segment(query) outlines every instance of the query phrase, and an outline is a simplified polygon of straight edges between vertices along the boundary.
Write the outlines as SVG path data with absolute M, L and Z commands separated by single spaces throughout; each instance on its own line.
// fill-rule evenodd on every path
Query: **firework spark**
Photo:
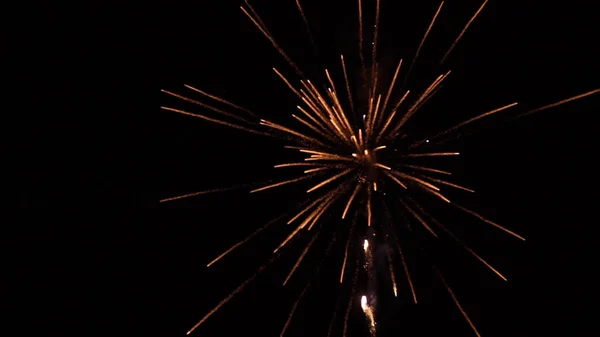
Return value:
M 406 136 L 406 124 L 437 91 L 450 75 L 450 71 L 439 74 L 424 90 L 408 99 L 410 90 L 394 90 L 403 61 L 399 60 L 391 82 L 385 86 L 381 85 L 377 65 L 377 51 L 379 31 L 380 0 L 376 0 L 374 24 L 370 42 L 365 42 L 365 32 L 363 2 L 358 0 L 359 48 L 362 87 L 367 89 L 368 97 L 365 103 L 354 100 L 347 72 L 347 65 L 342 54 L 339 69 L 332 71 L 325 69 L 326 86 L 322 88 L 309 80 L 275 39 L 253 7 L 246 1 L 242 11 L 268 40 L 301 79 L 296 86 L 280 71 L 274 68 L 275 73 L 298 99 L 298 114 L 292 114 L 292 118 L 300 124 L 296 128 L 260 118 L 250 110 L 190 86 L 185 86 L 196 93 L 244 113 L 244 117 L 167 90 L 163 92 L 212 111 L 220 117 L 212 117 L 168 107 L 163 109 L 264 136 L 280 138 L 294 144 L 285 146 L 304 157 L 295 162 L 278 164 L 274 168 L 304 168 L 301 172 L 289 179 L 263 185 L 249 190 L 253 193 L 288 185 L 311 181 L 310 187 L 306 190 L 309 200 L 296 214 L 287 218 L 287 224 L 292 225 L 289 235 L 276 248 L 272 260 L 303 230 L 310 231 L 324 215 L 335 211 L 340 204 L 344 209 L 337 216 L 344 220 L 350 209 L 355 209 L 344 250 L 344 257 L 340 264 L 340 283 L 344 283 L 344 272 L 352 258 L 348 248 L 355 246 L 362 232 L 355 229 L 360 208 L 366 215 L 365 228 L 372 227 L 376 204 L 383 196 L 382 190 L 390 191 L 394 189 L 405 191 L 397 202 L 430 235 L 437 237 L 438 231 L 446 233 L 489 269 L 502 279 L 506 278 L 427 212 L 406 192 L 423 192 L 515 237 L 525 241 L 522 236 L 445 197 L 445 186 L 473 194 L 473 190 L 447 180 L 451 173 L 421 164 L 420 158 L 457 156 L 459 152 L 424 152 L 419 148 L 426 143 L 430 145 L 476 121 L 516 106 L 516 102 L 489 110 L 427 138 L 407 145 L 399 156 L 392 155 L 393 144 Z M 386 241 L 386 248 L 393 247 L 399 256 L 414 303 L 417 303 L 417 297 L 399 240 L 390 225 L 381 229 Z M 188 334 L 196 329 L 251 281 L 264 269 L 266 265 L 237 288 L 190 329 Z M 404 76 L 404 85 L 443 6 L 441 1 L 428 27 Z M 368 295 L 363 295 L 360 301 L 372 335 L 376 333 L 375 308 L 370 304 Z M 321 232 L 318 226 L 283 283 L 287 284 Z M 441 59 L 442 64 L 489 1 L 485 0 L 468 22 Z M 348 317 L 354 301 L 359 263 L 357 261 L 345 316 L 343 334 L 346 335 Z M 598 93 L 600 88 L 517 115 L 526 115 Z M 230 248 L 208 264 L 210 266 L 280 219 L 275 219 Z M 295 1 L 316 55 L 318 54 L 307 17 L 299 0 Z M 442 282 L 475 334 L 479 333 L 440 273 Z M 363 257 L 367 272 L 373 267 L 369 240 L 363 238 Z M 394 296 L 398 296 L 391 254 L 386 250 Z M 281 334 L 285 333 L 299 302 L 309 287 L 309 283 L 294 304 Z M 162 200 L 170 201 L 212 192 L 227 191 L 222 189 L 187 194 Z M 367 61 L 364 55 L 369 47 L 371 52 L 370 71 L 367 77 Z M 343 77 L 344 81 L 336 86 L 335 76 Z M 394 241 L 389 246 L 387 237 Z M 394 102 L 393 96 L 401 97 Z

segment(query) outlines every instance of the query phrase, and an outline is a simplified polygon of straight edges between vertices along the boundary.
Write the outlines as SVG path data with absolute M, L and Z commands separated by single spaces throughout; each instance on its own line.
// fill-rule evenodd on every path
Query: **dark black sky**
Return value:
M 203 267 L 209 260 L 268 220 L 294 206 L 301 191 L 292 189 L 251 199 L 242 193 L 207 196 L 170 204 L 158 204 L 160 198 L 270 178 L 272 165 L 287 160 L 278 143 L 158 109 L 162 105 L 178 107 L 178 102 L 159 92 L 161 88 L 184 93 L 183 84 L 190 84 L 250 108 L 269 118 L 285 122 L 297 103 L 271 69 L 274 65 L 292 79 L 294 73 L 239 9 L 239 0 L 131 4 L 95 3 L 35 6 L 24 11 L 28 19 L 10 29 L 18 78 L 14 86 L 20 88 L 17 133 L 9 142 L 17 179 L 16 205 L 9 220 L 9 296 L 22 328 L 35 327 L 44 331 L 38 336 L 180 336 L 264 261 L 285 232 L 280 229 L 260 237 L 211 269 Z M 592 117 L 600 105 L 597 95 L 509 123 L 497 118 L 480 124 L 488 129 L 450 144 L 463 154 L 456 162 L 457 179 L 479 192 L 460 200 L 528 238 L 524 244 L 480 223 L 457 230 L 510 280 L 502 282 L 454 245 L 443 245 L 458 264 L 444 264 L 448 280 L 483 336 L 579 336 L 592 316 L 593 268 L 596 185 L 594 163 L 596 127 Z M 447 1 L 411 75 L 412 84 L 423 84 L 449 68 L 453 71 L 444 88 L 413 121 L 418 134 L 439 129 L 501 105 L 519 101 L 521 106 L 506 117 L 599 87 L 597 13 L 589 1 L 490 1 L 441 69 L 436 64 L 481 1 Z M 325 66 L 339 75 L 339 53 L 356 62 L 355 1 L 303 1 L 322 57 L 313 59 L 304 27 L 293 1 L 256 1 L 252 3 L 286 51 L 316 83 Z M 277 337 L 297 294 L 311 274 L 309 267 L 300 272 L 287 290 L 279 285 L 301 250 L 296 249 L 196 332 L 198 336 L 229 336 L 237 333 Z M 404 282 L 400 300 L 392 304 L 382 336 L 473 335 L 427 265 L 419 267 L 417 291 L 423 302 L 411 306 Z M 410 59 L 439 3 L 433 1 L 382 1 L 380 56 L 384 73 L 392 73 L 398 58 Z M 327 295 L 336 291 L 327 280 L 315 284 L 316 291 L 300 308 L 287 336 L 325 335 L 334 304 Z M 354 315 L 356 323 L 349 336 L 360 336 L 361 315 Z M 326 264 L 324 278 L 338 273 Z M 341 336 L 339 320 L 333 333 Z M 319 261 L 309 257 L 308 265 Z

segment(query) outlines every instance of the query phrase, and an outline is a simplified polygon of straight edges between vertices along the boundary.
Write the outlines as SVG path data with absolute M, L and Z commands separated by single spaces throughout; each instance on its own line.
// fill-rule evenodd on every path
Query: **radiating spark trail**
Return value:
M 355 217 L 353 219 L 352 224 L 350 228 L 348 237 L 344 253 L 344 257 L 342 265 L 342 267 L 340 275 L 340 284 L 343 283 L 344 274 L 345 268 L 347 261 L 348 251 L 356 223 L 357 218 L 355 213 Z
M 318 237 L 320 233 L 320 229 L 314 236 L 309 243 L 305 248 L 290 272 L 286 278 L 283 284 L 285 286 L 304 258 L 307 253 L 310 249 L 315 241 Z
M 451 173 L 449 172 L 439 170 L 427 167 L 411 165 L 406 164 L 402 164 L 402 166 L 403 166 L 417 170 L 427 171 L 430 172 L 443 174 L 447 175 L 451 175 Z
M 408 268 L 401 247 L 400 243 L 398 238 L 396 236 L 396 242 L 398 251 L 401 258 L 401 262 L 402 264 L 407 278 L 408 284 L 410 288 L 414 303 L 417 304 L 417 299 L 416 294 Z
M 434 24 L 436 19 L 440 12 L 444 3 L 442 0 L 437 10 L 420 43 L 415 54 L 406 74 L 404 82 L 405 84 L 408 79 L 412 69 L 418 57 L 422 47 L 430 31 Z
M 238 247 L 242 245 L 247 242 L 255 236 L 275 223 L 285 216 L 286 215 L 282 215 L 278 217 L 273 219 L 267 223 L 262 227 L 258 229 L 254 232 L 241 241 L 240 241 L 234 245 L 207 264 L 207 267 L 209 267 L 218 261 L 232 251 Z
M 513 235 L 513 236 L 525 241 L 525 238 L 521 236 L 510 230 L 506 229 L 506 228 L 487 219 L 475 212 L 465 208 L 455 203 L 451 203 L 455 206 L 460 209 L 489 224 L 504 231 L 509 234 Z
M 420 209 L 423 214 L 425 215 L 448 235 L 458 243 L 466 250 L 498 276 L 505 281 L 507 281 L 507 278 L 491 265 L 487 261 L 481 257 L 465 244 L 457 237 L 445 226 L 423 210 Z
M 301 176 L 301 177 L 288 180 L 269 185 L 256 189 L 250 191 L 250 193 L 253 193 L 280 186 L 288 184 L 293 183 L 310 178 L 314 177 L 314 175 L 310 175 L 308 176 Z
M 394 294 L 395 297 L 397 297 L 397 288 L 394 271 L 392 258 L 388 242 L 386 236 L 384 235 L 385 240 L 386 244 L 385 251 L 386 249 L 386 255 L 388 262 L 388 267 L 392 283 L 392 287 Z
M 184 85 L 185 87 L 197 92 L 205 96 L 222 103 L 230 106 L 237 109 L 245 112 L 253 117 L 257 119 L 260 119 L 260 117 L 251 111 L 247 109 L 222 98 L 209 94 L 201 90 L 196 88 L 189 85 Z
M 307 190 L 307 193 L 309 193 L 333 181 L 347 174 L 354 169 L 350 168 L 345 170 L 340 173 L 333 176 L 325 180 L 311 188 L 312 189 Z
M 192 116 L 198 118 L 218 124 L 224 125 L 232 128 L 237 129 L 256 134 L 263 136 L 273 137 L 273 135 L 263 132 L 255 130 L 228 122 L 204 116 L 204 115 L 192 113 L 185 111 L 177 109 L 161 106 L 160 108 L 164 110 L 176 112 L 185 115 Z
M 310 27 L 309 23 L 305 15 L 299 0 L 296 0 L 296 4 L 298 9 L 300 13 L 305 26 L 305 28 L 309 37 L 311 45 L 316 56 L 318 57 L 319 53 L 312 33 Z
M 276 259 L 279 257 L 279 254 L 274 254 L 265 264 L 258 268 L 256 272 L 242 283 L 240 285 L 218 304 L 208 313 L 193 326 L 186 334 L 188 335 L 190 334 L 201 325 L 216 312 L 224 305 L 232 299 L 236 295 L 241 291 L 261 273 L 268 266 Z
M 554 107 L 579 99 L 595 94 L 600 93 L 600 89 L 595 89 L 585 93 L 568 98 L 557 102 L 540 107 L 529 111 L 518 115 L 512 118 L 513 119 L 522 117 L 527 116 L 534 113 Z
M 358 8 L 359 30 L 359 55 L 361 63 L 361 67 L 363 72 L 363 78 L 367 79 L 366 78 L 365 76 L 366 70 L 366 66 L 364 57 L 363 46 L 363 28 L 362 7 L 362 1 L 358 0 Z
M 160 91 L 163 92 L 167 94 L 185 101 L 189 102 L 218 113 L 224 116 L 226 116 L 248 124 L 252 124 L 252 123 L 245 119 L 241 117 L 223 110 L 201 102 L 196 100 L 191 99 L 182 95 L 177 94 L 164 89 Z
M 226 188 L 215 189 L 196 192 L 178 196 L 163 199 L 158 202 L 167 202 L 197 196 L 212 193 L 222 192 L 229 191 L 241 188 L 248 185 L 240 185 L 242 186 L 237 186 Z
M 438 139 L 443 136 L 448 134 L 468 124 L 488 116 L 515 106 L 519 103 L 515 102 L 514 103 L 489 111 L 467 120 L 458 124 L 454 126 L 431 137 L 424 139 L 413 144 L 408 148 L 412 149 L 421 145 L 426 142 L 431 140 Z
M 458 152 L 439 152 L 437 153 L 420 153 L 408 154 L 404 156 L 407 157 L 418 157 L 437 156 L 449 156 L 460 155 L 460 153 Z
M 295 302 L 279 337 L 283 337 L 291 321 L 299 303 L 302 299 L 310 287 L 313 280 L 309 280 L 303 289 L 301 293 Z M 325 256 L 322 258 L 315 268 L 313 277 L 319 274 L 322 264 L 325 259 L 329 254 L 332 246 L 336 239 L 335 233 L 333 237 L 329 242 L 329 244 L 325 252 Z
M 440 62 L 440 64 L 443 64 L 450 53 L 464 34 L 468 28 L 475 19 L 483 9 L 486 4 L 487 4 L 488 0 L 485 0 L 484 2 L 473 16 L 468 22 L 464 28 L 456 39 L 453 43 Z
M 348 96 L 348 100 L 350 104 L 350 110 L 354 116 L 354 106 L 351 92 L 348 78 L 345 64 L 344 59 L 342 54 L 341 56 L 341 60 L 342 66 L 345 82 L 347 92 Z
M 260 22 L 262 22 L 260 18 L 254 11 L 250 5 L 246 2 L 248 6 L 255 15 L 255 17 L 250 14 L 242 5 L 240 7 L 244 13 L 254 24 L 263 34 L 271 43 L 273 46 L 288 63 L 289 65 L 293 67 L 296 72 L 300 77 L 304 78 L 304 74 L 279 45 L 272 36 Z
M 445 287 L 451 296 L 454 302 L 457 306 L 461 313 L 472 329 L 478 337 L 482 337 L 481 336 L 476 328 L 460 304 L 457 298 L 450 287 L 448 286 L 443 277 L 437 268 L 434 267 L 438 276 Z
M 400 199 L 400 202 L 403 204 L 404 208 L 408 210 L 413 216 L 416 219 L 435 237 L 437 238 L 437 235 L 427 223 L 407 204 L 404 200 Z
M 437 179 L 424 175 L 421 176 L 424 177 L 424 178 L 437 183 L 453 187 L 459 189 L 469 192 L 474 193 L 475 191 L 471 189 L 455 184 L 448 182 L 444 180 Z

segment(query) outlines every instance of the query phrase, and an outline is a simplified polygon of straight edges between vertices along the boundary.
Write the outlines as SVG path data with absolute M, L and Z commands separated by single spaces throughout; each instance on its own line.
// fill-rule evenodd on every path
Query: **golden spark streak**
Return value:
M 417 100 L 409 109 L 391 132 L 392 135 L 399 131 L 403 125 L 407 122 L 410 117 L 416 113 L 417 109 L 422 101 L 427 98 L 431 91 L 435 89 L 435 87 L 439 85 L 450 73 L 449 70 L 447 73 L 439 76 L 421 95 Z
M 418 170 L 428 171 L 429 172 L 438 173 L 442 174 L 451 175 L 451 173 L 449 172 L 444 171 L 431 168 L 427 167 L 410 165 L 405 164 L 401 166 L 403 166 Z
M 310 113 L 300 106 L 296 107 L 316 125 L 321 129 L 323 135 L 327 138 L 331 140 L 335 139 L 329 135 L 327 127 L 326 127 L 320 122 L 315 119 Z
M 296 4 L 299 11 L 302 17 L 308 35 L 316 57 L 317 55 L 318 57 L 318 52 L 315 41 L 314 40 L 312 32 L 311 32 L 309 23 L 306 17 L 302 8 L 299 0 L 296 0 Z
M 261 120 L 261 125 L 264 125 L 274 129 L 282 131 L 293 135 L 306 140 L 322 146 L 327 146 L 315 138 L 314 137 L 310 137 L 306 135 L 296 131 L 280 125 L 269 121 L 263 120 Z
M 207 267 L 209 267 L 221 259 L 229 253 L 238 247 L 242 245 L 264 230 L 265 229 L 269 227 L 276 222 L 281 219 L 284 215 L 282 215 L 270 221 L 262 227 L 258 229 L 254 232 L 245 238 L 244 240 L 240 241 L 232 246 L 227 250 L 214 259 L 209 263 L 208 262 Z
M 329 191 L 328 193 L 320 197 L 304 208 L 292 218 L 287 222 L 287 224 L 291 224 L 293 222 L 309 210 L 319 203 L 320 203 L 324 200 L 332 193 L 334 193 L 333 191 Z
M 351 111 L 354 115 L 354 108 L 352 96 L 351 92 L 348 78 L 347 74 L 344 59 L 342 54 L 341 56 L 341 60 L 343 71 L 348 98 L 350 105 Z
M 377 66 L 376 62 L 377 56 L 377 51 L 379 26 L 380 8 L 380 0 L 376 0 L 376 7 L 375 22 L 373 35 L 372 50 L 372 68 L 371 75 L 373 79 L 371 80 L 374 82 L 373 87 L 373 93 L 375 92 L 377 84 Z
M 397 111 L 397 110 L 401 104 L 406 98 L 408 95 L 410 91 L 408 89 L 406 92 L 396 105 L 387 119 L 383 127 L 380 132 L 379 132 L 375 142 L 377 144 L 383 136 L 387 130 L 391 123 Z
M 351 204 L 353 200 L 357 194 L 360 189 L 361 185 L 359 184 L 357 184 L 354 190 L 347 203 L 343 213 L 342 215 L 342 219 L 344 219 Z
M 250 191 L 250 193 L 254 193 L 257 192 L 276 187 L 296 182 L 313 177 L 313 175 L 309 175 L 311 176 L 304 176 L 284 181 L 269 185 L 256 189 Z
M 486 4 L 487 4 L 488 0 L 485 0 L 484 2 L 473 16 L 468 22 L 464 28 L 456 39 L 453 43 L 440 62 L 440 64 L 443 64 L 447 57 L 461 38 L 468 28 L 482 10 Z
M 433 178 L 428 176 L 423 175 L 422 177 L 423 177 L 434 182 L 435 182 L 449 186 L 466 191 L 474 193 L 475 191 L 471 189 L 455 184 L 442 180 Z
M 308 230 L 310 231 L 312 227 L 316 224 L 318 220 L 330 207 L 340 196 L 342 194 L 338 192 L 340 191 L 347 188 L 349 184 L 350 183 L 345 183 L 345 184 L 335 189 L 331 195 L 323 204 L 319 206 L 315 212 L 316 213 L 313 218 L 311 223 L 309 226 Z
M 326 170 L 334 168 L 335 167 L 317 167 L 319 168 L 308 169 L 310 170 L 305 170 L 304 173 L 310 173 L 319 171 L 324 170 Z
M 521 236 L 510 230 L 506 229 L 506 228 L 487 219 L 475 212 L 465 208 L 455 203 L 452 203 L 453 205 L 462 210 L 485 222 L 489 224 L 506 232 L 507 233 L 512 235 L 524 241 L 525 241 L 525 238 Z
M 388 242 L 386 235 L 384 235 L 384 239 L 386 243 L 386 248 L 385 246 L 387 261 L 388 259 L 388 267 L 392 283 L 393 293 L 394 291 L 394 296 L 397 297 L 397 288 L 394 271 L 392 259 Z
M 414 303 L 417 304 L 417 299 L 416 294 L 411 278 L 410 273 L 407 267 L 407 265 L 405 261 L 402 249 L 398 238 L 396 238 L 396 244 L 399 254 L 401 258 L 401 262 L 406 275 L 410 290 L 411 290 L 412 295 Z
M 478 337 L 482 337 L 481 336 L 474 325 L 469 318 L 467 314 L 461 306 L 458 300 L 455 295 L 451 289 L 446 283 L 440 272 L 438 270 L 438 275 L 440 278 L 442 282 L 451 296 L 454 302 L 457 306 L 461 313 L 472 329 Z
M 549 108 L 555 107 L 578 99 L 579 99 L 595 94 L 599 93 L 600 89 L 595 89 L 588 92 L 568 98 L 548 105 L 537 108 L 521 114 L 513 118 L 516 118 L 523 117 Z
M 431 184 L 421 179 L 415 177 L 411 175 L 407 174 L 397 171 L 393 171 L 391 172 L 403 178 L 412 180 L 418 183 L 436 191 L 439 191 L 440 189 L 434 185 Z
M 379 146 L 373 149 L 373 151 L 374 153 L 378 151 L 386 148 L 388 146 L 383 145 L 385 146 Z
M 404 200 L 400 199 L 400 201 L 403 205 L 413 216 L 416 219 L 435 237 L 437 238 L 437 235 L 432 229 L 425 221 L 425 220 L 416 213 Z
M 430 189 L 426 189 L 429 193 L 433 194 L 448 203 L 450 203 L 452 202 L 440 193 L 436 191 Z
M 422 153 L 408 154 L 404 156 L 407 157 L 417 157 L 436 156 L 452 156 L 461 154 L 458 152 L 439 152 L 437 153 Z
M 382 164 L 378 163 L 375 163 L 374 166 L 387 170 L 391 170 L 391 168 Z
M 276 68 L 272 68 L 276 73 L 285 83 L 291 91 L 295 94 L 301 99 L 304 97 L 289 83 L 289 82 Z
M 388 102 L 395 84 L 397 79 L 397 77 L 403 61 L 401 58 L 396 69 L 391 83 L 388 89 L 388 91 L 386 95 L 382 109 L 382 112 L 385 112 Z
M 297 166 L 319 166 L 324 165 L 326 164 L 316 163 L 307 163 L 301 162 L 299 163 L 290 163 L 275 165 L 274 168 L 292 167 Z
M 413 67 L 418 57 L 422 47 L 435 21 L 441 10 L 444 3 L 442 0 L 437 10 L 420 43 L 415 54 L 407 72 L 404 82 L 406 83 Z
M 363 29 L 362 8 L 362 1 L 358 0 L 358 6 L 359 28 L 359 55 L 361 63 L 361 67 L 363 71 L 363 73 L 366 73 L 366 66 L 364 58 L 363 47 Z
M 320 130 L 315 126 L 306 121 L 299 117 L 293 114 L 292 115 L 293 119 L 294 118 L 312 130 L 316 133 L 324 137 L 329 139 L 329 136 L 325 133 Z
M 247 113 L 253 117 L 259 119 L 260 117 L 249 110 L 245 108 L 235 104 L 230 101 L 224 99 L 207 93 L 201 90 L 196 88 L 189 85 L 184 85 L 184 86 L 201 94 L 212 99 L 230 106 L 234 108 L 238 109 Z
M 251 12 L 260 24 L 261 27 L 267 32 L 271 35 L 269 31 L 264 23 L 260 17 L 254 9 L 248 2 L 248 0 L 244 0 L 245 4 L 247 5 Z
M 342 172 L 327 179 L 316 185 L 307 191 L 307 193 L 309 193 L 333 181 L 345 175 L 354 169 L 351 168 L 349 169 L 347 169 Z
M 344 273 L 347 260 L 348 251 L 354 228 L 356 224 L 357 217 L 355 216 L 353 219 L 352 224 L 350 228 L 348 237 L 344 253 L 344 258 L 341 271 L 340 278 L 340 284 L 343 283 Z
M 271 43 L 273 46 L 288 63 L 289 65 L 293 67 L 296 72 L 300 77 L 304 77 L 304 74 L 277 43 L 272 36 L 266 29 L 267 28 L 262 26 L 257 20 L 260 20 L 260 18 L 254 11 L 250 5 L 246 2 L 247 6 L 250 8 L 255 15 L 256 19 L 246 11 L 246 10 L 242 5 L 240 7 L 244 13 L 254 24 L 263 34 Z
M 393 175 L 385 171 L 384 170 L 384 174 L 395 182 L 401 186 L 405 189 L 407 189 L 407 186 L 404 184 L 398 179 Z
M 367 186 L 367 196 L 368 194 L 367 201 L 367 224 L 369 228 L 371 226 L 372 218 L 372 212 L 371 207 L 372 209 L 371 202 L 372 197 L 371 192 L 371 191 Z
M 195 104 L 213 111 L 223 115 L 237 120 L 242 122 L 252 124 L 249 121 L 241 117 L 223 110 L 221 109 L 216 108 L 212 106 L 190 98 L 163 89 L 163 90 L 160 91 L 163 92 L 167 94 L 178 98 L 185 101 Z
M 279 256 L 275 254 L 267 263 L 258 268 L 256 272 L 241 284 L 225 298 L 218 304 L 208 313 L 193 326 L 186 334 L 189 335 L 209 318 L 224 305 L 232 299 L 236 295 L 241 291 L 251 282 L 269 265 Z
M 158 202 L 167 202 L 181 199 L 200 195 L 219 192 L 223 192 L 233 190 L 239 188 L 239 187 L 235 186 L 237 187 L 233 187 L 225 188 L 208 190 L 196 192 L 178 196 L 163 199 Z
M 224 125 L 229 127 L 264 136 L 271 136 L 273 135 L 263 132 L 259 131 L 242 126 L 228 122 L 223 121 L 218 119 L 211 118 L 200 114 L 192 113 L 182 110 L 161 106 L 160 108 L 164 110 L 175 112 L 182 114 L 202 119 L 211 122 L 218 124 Z
M 290 272 L 286 278 L 283 284 L 285 286 L 305 256 L 321 232 L 319 230 L 314 236 L 309 243 L 305 248 Z
M 279 337 L 283 337 L 290 323 L 299 303 L 304 296 L 310 285 L 310 281 L 303 289 L 303 290 L 297 299 L 292 307 L 291 311 L 282 330 Z
M 424 209 L 420 209 L 422 213 L 426 215 L 429 219 L 445 232 L 458 243 L 466 250 L 498 276 L 505 281 L 507 281 L 507 278 L 492 266 L 484 259 L 481 257 L 465 244 L 457 237 L 445 226 L 423 210 Z

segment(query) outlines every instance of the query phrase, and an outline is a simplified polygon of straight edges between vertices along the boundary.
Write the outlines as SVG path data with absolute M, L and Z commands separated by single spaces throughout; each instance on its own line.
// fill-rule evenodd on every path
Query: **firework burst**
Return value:
M 236 114 L 170 91 L 162 90 L 167 94 L 195 104 L 214 113 L 214 117 L 168 107 L 164 109 L 256 134 L 286 141 L 285 147 L 300 154 L 298 161 L 276 164 L 277 169 L 302 169 L 299 173 L 285 180 L 250 188 L 251 194 L 301 182 L 311 182 L 306 192 L 310 200 L 300 208 L 298 212 L 285 219 L 277 218 L 230 248 L 208 264 L 210 266 L 273 224 L 282 220 L 293 226 L 288 236 L 274 248 L 274 254 L 269 263 L 278 257 L 284 247 L 302 231 L 311 232 L 312 237 L 291 269 L 283 284 L 289 281 L 321 232 L 321 225 L 326 215 L 340 211 L 336 215 L 343 219 L 351 217 L 343 258 L 340 262 L 339 283 L 351 278 L 352 287 L 344 321 L 344 335 L 346 335 L 348 317 L 354 298 L 358 298 L 372 336 L 376 335 L 377 320 L 375 298 L 372 292 L 357 297 L 356 284 L 359 270 L 364 270 L 368 279 L 374 278 L 372 251 L 370 245 L 375 214 L 386 208 L 384 199 L 389 199 L 402 207 L 408 217 L 435 238 L 444 232 L 501 279 L 507 278 L 470 248 L 463 244 L 448 228 L 431 216 L 417 200 L 422 194 L 430 196 L 511 235 L 520 240 L 525 240 L 522 236 L 449 199 L 444 192 L 446 188 L 471 193 L 475 191 L 448 180 L 451 173 L 423 163 L 422 157 L 457 157 L 458 152 L 429 150 L 453 137 L 468 124 L 515 107 L 518 103 L 512 102 L 489 110 L 427 138 L 407 143 L 406 123 L 442 86 L 451 72 L 441 73 L 424 88 L 414 91 L 404 89 L 406 81 L 425 42 L 443 6 L 443 2 L 438 6 L 409 65 L 399 59 L 390 83 L 382 85 L 377 60 L 379 28 L 380 0 L 373 1 L 375 15 L 373 29 L 365 29 L 363 22 L 363 0 L 358 0 L 358 30 L 361 89 L 368 93 L 365 102 L 356 99 L 351 88 L 345 58 L 341 56 L 336 70 L 324 69 L 325 86 L 311 82 L 280 46 L 252 6 L 246 2 L 241 8 L 243 12 L 281 55 L 301 79 L 296 86 L 280 70 L 273 68 L 274 72 L 297 98 L 297 112 L 291 115 L 298 125 L 292 126 L 260 118 L 254 113 L 233 103 L 190 86 L 185 86 L 200 96 L 223 104 L 241 113 Z M 391 226 L 381 226 L 378 230 L 386 240 L 386 247 L 394 247 L 400 258 L 401 268 L 415 303 L 417 299 L 411 276 L 396 234 Z M 195 330 L 249 283 L 266 267 L 267 263 L 223 300 L 190 329 L 188 334 Z M 487 0 L 481 4 L 441 59 L 442 64 L 470 26 L 487 4 Z M 439 272 L 439 278 L 475 334 L 480 334 Z M 522 116 L 597 93 L 599 88 L 576 96 L 517 115 Z M 298 0 L 296 4 L 316 54 L 318 54 L 307 18 Z M 390 277 L 394 295 L 398 292 L 390 250 L 386 249 Z M 294 304 L 281 334 L 284 334 L 301 299 L 310 287 L 309 282 Z M 193 193 L 162 200 L 170 201 L 227 189 Z M 360 238 L 363 243 L 361 252 L 351 252 L 352 241 Z M 349 266 L 355 258 L 363 261 L 356 264 L 352 278 Z M 364 223 L 356 219 L 364 212 Z M 398 79 L 403 70 L 404 80 Z M 336 82 L 334 78 L 344 79 Z

